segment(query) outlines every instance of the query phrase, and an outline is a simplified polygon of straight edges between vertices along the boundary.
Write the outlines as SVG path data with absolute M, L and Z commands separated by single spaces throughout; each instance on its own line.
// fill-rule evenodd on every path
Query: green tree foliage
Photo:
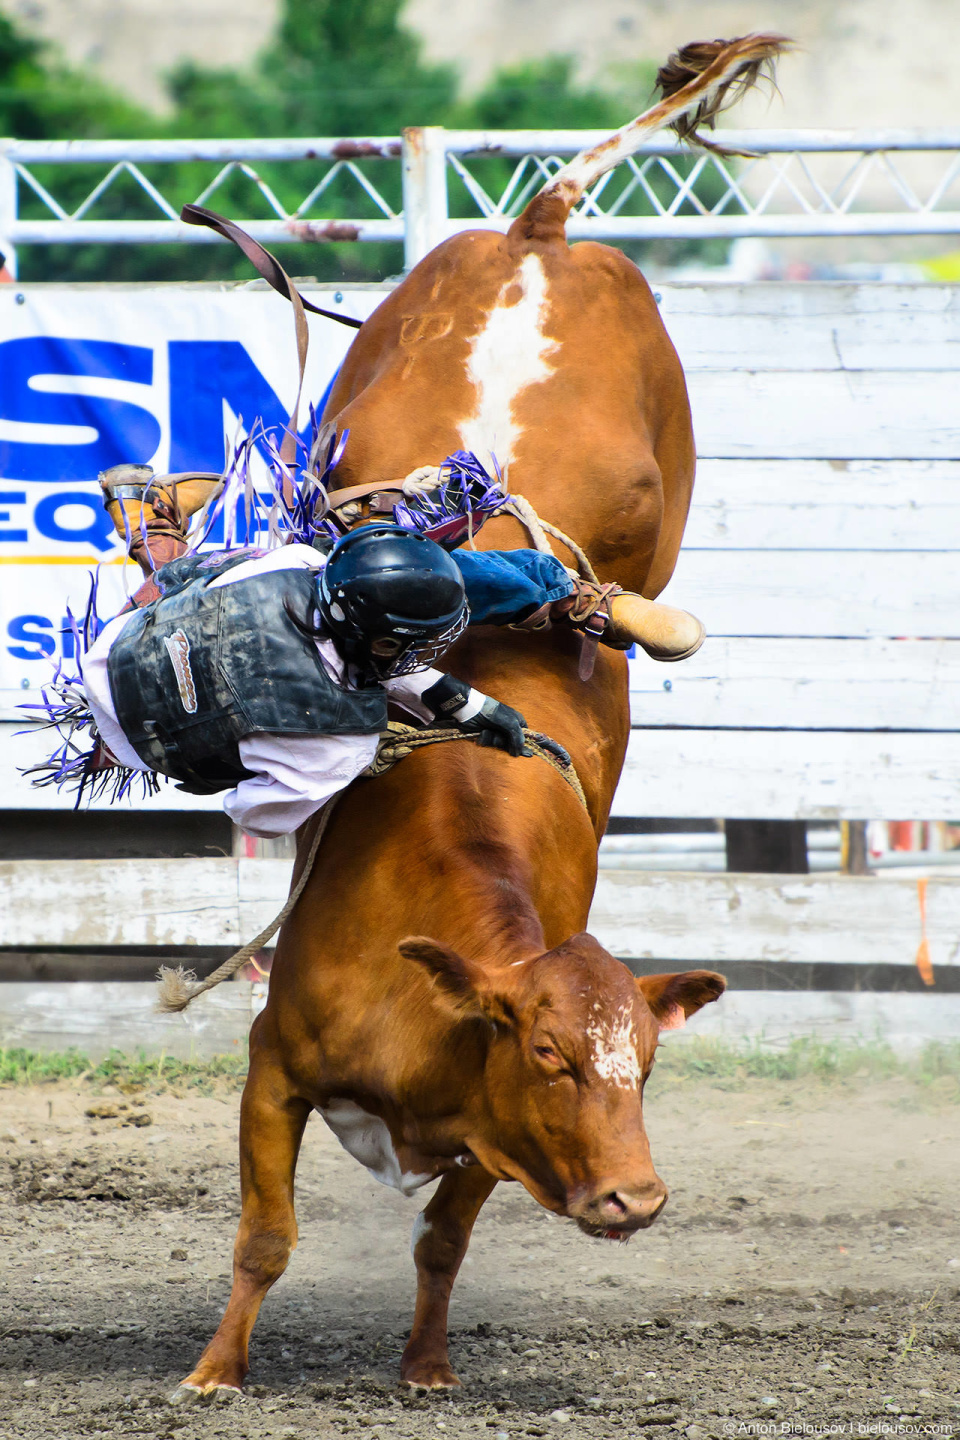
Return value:
M 0 135 L 26 140 L 67 139 L 141 138 L 161 133 L 157 119 L 96 80 L 59 63 L 46 44 L 24 34 L 8 19 L 0 14 Z M 26 279 L 102 279 L 119 274 L 114 258 L 104 247 L 24 247 L 20 253 L 20 274 Z M 68 213 L 78 205 L 103 175 L 103 166 L 80 165 L 68 167 L 31 167 L 33 173 Z M 22 181 L 19 188 L 19 210 L 23 217 L 50 219 L 50 212 Z M 122 210 L 124 199 L 135 207 L 138 198 L 122 188 L 96 212 L 103 217 L 131 212 Z
M 654 76 L 653 67 L 643 66 L 622 79 L 615 89 L 580 88 L 574 81 L 572 57 L 558 55 L 499 69 L 481 92 L 462 104 L 457 122 L 465 128 L 496 129 L 598 128 L 609 130 L 621 125 L 642 107 L 651 89 Z M 628 93 L 632 88 L 638 92 L 631 97 Z
M 51 60 L 47 46 L 19 31 L 10 20 L 0 14 L 0 136 L 24 139 L 68 138 L 107 138 L 124 135 L 137 136 L 153 133 L 157 123 L 143 111 L 94 80 Z
M 390 135 L 411 124 L 445 123 L 456 103 L 457 77 L 453 67 L 427 64 L 421 59 L 421 41 L 399 25 L 402 0 L 286 0 L 277 35 L 246 73 L 209 70 L 191 63 L 181 66 L 169 83 L 178 111 L 176 124 L 178 132 L 209 135 L 324 136 Z

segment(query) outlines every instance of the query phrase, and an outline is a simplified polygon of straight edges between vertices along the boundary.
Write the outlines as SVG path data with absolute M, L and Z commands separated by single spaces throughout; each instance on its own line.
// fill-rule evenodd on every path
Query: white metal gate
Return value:
M 408 268 L 445 237 L 469 227 L 503 229 L 549 175 L 580 149 L 607 137 L 602 131 L 460 131 L 415 126 L 394 137 L 251 140 L 34 141 L 0 140 L 0 248 L 15 256 L 17 246 L 62 243 L 217 243 L 217 236 L 179 223 L 179 206 L 186 200 L 214 205 L 225 184 L 245 186 L 272 214 L 268 220 L 238 213 L 231 188 L 231 215 L 265 244 L 281 240 L 403 242 Z M 733 160 L 683 147 L 667 132 L 652 137 L 586 195 L 566 227 L 571 238 L 609 241 L 794 236 L 960 234 L 960 129 L 854 131 L 722 131 L 725 145 L 752 152 L 752 158 Z M 137 219 L 98 218 L 98 207 L 117 183 L 132 184 L 148 216 Z M 294 202 L 282 200 L 261 169 L 305 163 L 310 167 L 302 196 Z M 91 169 L 90 189 L 70 207 L 56 197 L 64 174 L 79 165 Z M 171 198 L 171 187 L 185 164 L 204 166 L 202 188 Z

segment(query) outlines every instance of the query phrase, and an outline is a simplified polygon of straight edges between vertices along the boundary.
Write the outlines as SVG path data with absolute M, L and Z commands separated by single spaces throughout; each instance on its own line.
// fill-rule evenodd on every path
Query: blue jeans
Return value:
M 573 588 L 569 574 L 559 560 L 553 556 L 527 549 L 479 552 L 459 549 L 451 553 L 462 573 L 470 612 L 470 625 L 504 625 L 521 621 L 543 605 L 569 595 Z

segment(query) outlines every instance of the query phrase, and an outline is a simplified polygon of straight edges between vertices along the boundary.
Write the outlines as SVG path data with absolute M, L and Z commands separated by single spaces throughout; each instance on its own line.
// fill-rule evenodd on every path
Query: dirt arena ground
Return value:
M 341 1151 L 318 1118 L 308 1128 L 299 1174 L 300 1246 L 285 1276 L 267 1299 L 255 1332 L 248 1395 L 227 1404 L 175 1405 L 168 1399 L 214 1329 L 226 1298 L 238 1197 L 235 1156 L 238 1097 L 100 1094 L 61 1083 L 0 1091 L 2 1294 L 0 1317 L 0 1436 L 29 1440 L 142 1436 L 157 1440 L 250 1440 L 348 1435 L 456 1440 L 469 1436 L 713 1436 L 829 1433 L 950 1435 L 960 1431 L 960 1103 L 954 1078 L 921 1089 L 904 1079 L 827 1084 L 751 1081 L 731 1087 L 652 1080 L 646 1103 L 654 1156 L 673 1193 L 663 1220 L 625 1247 L 592 1240 L 548 1215 L 515 1186 L 501 1186 L 481 1216 L 452 1306 L 452 1353 L 463 1391 L 422 1396 L 398 1388 L 398 1361 L 413 1308 L 409 1232 L 418 1204 L 380 1187 Z M 115 1114 L 84 1115 L 97 1102 Z

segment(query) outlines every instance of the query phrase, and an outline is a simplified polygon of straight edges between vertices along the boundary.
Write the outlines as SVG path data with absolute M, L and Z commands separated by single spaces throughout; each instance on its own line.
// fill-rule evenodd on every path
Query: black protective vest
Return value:
M 130 619 L 109 651 L 108 668 L 111 692 L 119 723 L 136 752 L 150 768 L 175 779 L 190 793 L 211 793 L 232 787 L 250 775 L 240 760 L 238 741 L 253 733 L 336 735 L 379 732 L 387 726 L 386 692 L 380 687 L 355 691 L 340 686 L 327 674 L 313 640 L 299 632 L 288 611 L 309 624 L 316 610 L 315 575 L 302 569 L 274 571 L 211 590 L 211 581 L 251 556 L 239 555 L 211 565 L 208 557 L 185 557 L 162 568 L 156 577 L 166 592 Z

